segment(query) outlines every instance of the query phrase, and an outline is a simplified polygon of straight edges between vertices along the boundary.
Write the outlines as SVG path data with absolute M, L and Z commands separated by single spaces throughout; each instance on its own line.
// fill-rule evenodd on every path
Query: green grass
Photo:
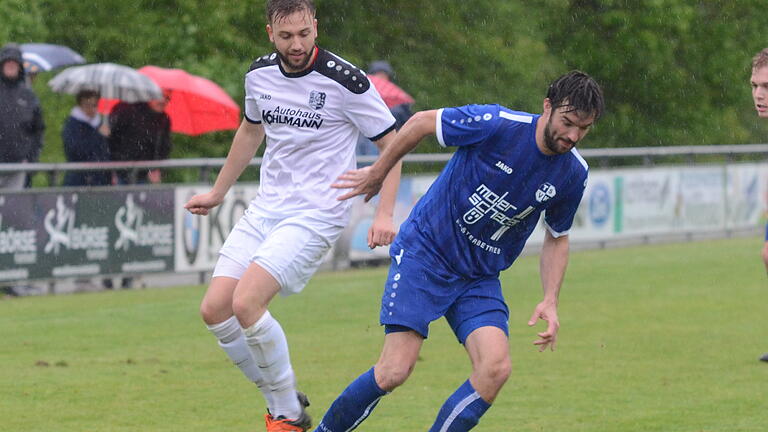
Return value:
M 502 276 L 511 311 L 510 332 L 514 372 L 493 407 L 484 417 L 476 431 L 765 431 L 768 423 L 768 364 L 757 362 L 757 357 L 768 350 L 768 292 L 765 272 L 759 257 L 760 239 L 730 240 L 573 253 L 561 299 L 561 331 L 557 352 L 538 353 L 531 344 L 536 335 L 525 324 L 540 295 L 536 257 L 523 258 Z M 0 302 L 0 326 L 4 331 L 0 344 L 0 431 L 88 432 L 132 431 L 262 431 L 263 399 L 227 360 L 197 316 L 197 306 L 205 287 L 185 287 L 8 299 Z M 311 414 L 317 419 L 346 384 L 375 363 L 383 337 L 378 322 L 378 306 L 385 268 L 318 274 L 301 295 L 278 299 L 271 309 L 287 332 L 300 385 L 312 398 Z M 384 399 L 359 431 L 427 431 L 442 401 L 469 376 L 470 367 L 466 356 L 443 321 L 434 324 L 411 380 Z

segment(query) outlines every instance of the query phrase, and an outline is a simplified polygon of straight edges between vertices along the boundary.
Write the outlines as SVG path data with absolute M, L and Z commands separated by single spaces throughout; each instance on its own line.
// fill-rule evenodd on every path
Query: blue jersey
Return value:
M 511 110 L 497 105 L 469 105 L 461 107 L 440 109 L 437 118 L 437 138 L 442 146 L 458 146 L 457 151 L 402 225 L 392 250 L 393 255 L 405 253 L 426 263 L 462 277 L 475 279 L 495 275 L 512 264 L 519 255 L 544 211 L 546 228 L 556 237 L 568 234 L 586 185 L 588 166 L 575 149 L 561 155 L 547 156 L 538 149 L 535 138 L 536 124 L 540 116 Z

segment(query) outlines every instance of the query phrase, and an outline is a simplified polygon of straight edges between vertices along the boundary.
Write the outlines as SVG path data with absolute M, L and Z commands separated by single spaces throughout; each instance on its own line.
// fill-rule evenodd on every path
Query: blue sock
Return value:
M 472 386 L 469 380 L 468 380 L 454 392 L 443 405 L 439 412 L 436 421 L 428 432 L 463 432 L 468 431 L 474 427 L 479 421 L 480 417 L 484 414 L 491 405 L 483 400 L 477 392 Z
M 366 419 L 378 403 L 381 397 L 388 394 L 375 383 L 374 369 L 372 368 L 351 383 L 332 404 L 315 430 L 315 432 L 346 432 L 355 428 Z

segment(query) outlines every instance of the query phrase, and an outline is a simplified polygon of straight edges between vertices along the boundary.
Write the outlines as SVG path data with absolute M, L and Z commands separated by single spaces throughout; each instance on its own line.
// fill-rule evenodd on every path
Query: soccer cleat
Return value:
M 296 419 L 287 419 L 281 416 L 276 419 L 269 414 L 265 414 L 266 432 L 305 432 L 311 429 L 312 423 L 311 417 L 303 409 L 301 415 Z
M 311 405 L 308 398 L 303 392 L 297 391 L 297 398 L 301 406 L 302 411 L 300 416 L 296 420 L 287 419 L 283 416 L 279 416 L 276 420 L 271 414 L 268 409 L 265 418 L 266 428 L 267 432 L 304 432 L 309 430 L 312 425 L 311 417 L 306 413 L 305 408 Z
M 764 354 L 762 357 L 761 356 L 759 360 L 761 361 L 768 362 L 768 353 Z

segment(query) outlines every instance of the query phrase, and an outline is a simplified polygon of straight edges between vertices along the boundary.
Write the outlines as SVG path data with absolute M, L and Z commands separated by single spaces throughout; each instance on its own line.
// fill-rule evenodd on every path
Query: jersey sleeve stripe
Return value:
M 500 111 L 499 114 L 500 117 L 510 120 L 529 124 L 532 123 L 533 116 L 528 116 L 509 113 L 505 111 Z
M 395 129 L 396 123 L 393 123 L 393 124 L 382 132 L 373 137 L 368 138 L 372 141 L 377 141 L 382 138 L 390 132 Z
M 444 141 L 442 127 L 442 116 L 444 109 L 440 108 L 437 113 L 436 118 L 436 135 L 439 143 L 441 147 L 446 147 L 446 145 Z
M 545 220 L 544 224 L 546 228 L 554 238 L 558 238 L 563 236 L 567 236 L 569 234 L 569 230 L 567 230 L 560 232 L 555 231 Z
M 246 115 L 244 113 L 244 118 L 250 123 L 257 124 L 261 124 L 262 122 L 258 120 L 254 120 L 250 118 Z
M 575 147 L 571 149 L 571 151 L 584 168 L 586 170 L 588 170 L 588 164 L 580 154 Z

